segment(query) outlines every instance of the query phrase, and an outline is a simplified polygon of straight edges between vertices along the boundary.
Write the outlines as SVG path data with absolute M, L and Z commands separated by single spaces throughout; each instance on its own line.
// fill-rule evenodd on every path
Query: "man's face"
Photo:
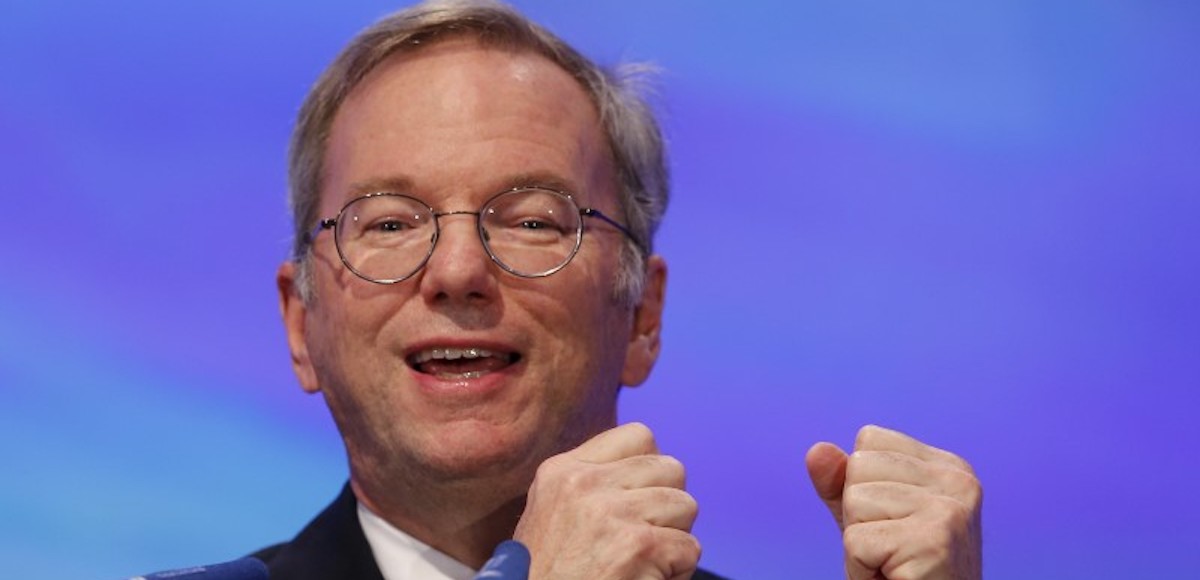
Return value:
M 664 265 L 652 257 L 643 306 L 633 311 L 618 305 L 612 290 L 619 266 L 621 233 L 595 220 L 588 221 L 582 247 L 567 268 L 546 278 L 522 279 L 502 271 L 487 257 L 470 214 L 440 217 L 442 231 L 431 259 L 416 276 L 395 285 L 375 284 L 356 277 L 339 262 L 332 234 L 318 235 L 311 256 L 315 299 L 307 306 L 296 297 L 293 266 L 282 266 L 279 281 L 294 364 L 305 390 L 322 392 L 344 437 L 356 477 L 386 478 L 420 473 L 445 479 L 520 472 L 527 479 L 541 461 L 614 424 L 618 384 L 640 384 L 657 356 Z M 338 112 L 327 144 L 319 216 L 335 216 L 345 203 L 365 193 L 386 190 L 417 196 L 438 211 L 475 211 L 496 192 L 518 185 L 547 185 L 572 191 L 581 207 L 594 206 L 609 215 L 619 215 L 613 166 L 595 110 L 582 88 L 564 71 L 538 55 L 490 49 L 465 39 L 446 41 L 386 60 L 357 86 Z M 485 349 L 495 355 L 466 362 L 418 362 L 437 349 Z

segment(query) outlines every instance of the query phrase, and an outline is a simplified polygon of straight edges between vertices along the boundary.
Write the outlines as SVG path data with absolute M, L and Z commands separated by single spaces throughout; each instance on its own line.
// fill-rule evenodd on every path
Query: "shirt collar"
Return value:
M 396 528 L 358 501 L 357 506 L 358 519 L 384 580 L 471 580 L 475 574 L 474 570 Z

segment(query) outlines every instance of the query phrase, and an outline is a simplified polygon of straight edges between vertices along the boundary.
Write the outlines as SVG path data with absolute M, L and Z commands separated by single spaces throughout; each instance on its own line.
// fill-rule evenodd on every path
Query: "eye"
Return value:
M 358 216 L 361 230 L 364 234 L 373 236 L 411 233 L 412 231 L 422 227 L 429 220 L 422 220 L 422 216 L 404 213 L 391 213 L 383 215 L 373 216 L 364 215 Z
M 563 224 L 556 220 L 555 216 L 538 215 L 531 216 L 513 216 L 503 227 L 514 235 L 531 236 L 563 236 L 574 230 L 569 224 Z
M 578 212 L 568 197 L 549 190 L 531 188 L 507 192 L 491 200 L 481 216 L 481 224 L 493 237 L 491 244 L 515 244 L 532 246 L 552 244 L 559 244 L 575 235 L 579 227 Z
M 527 219 L 520 222 L 519 226 L 525 229 L 538 230 L 556 227 L 556 225 L 541 220 L 533 219 Z
M 393 214 L 380 216 L 359 222 L 360 228 L 354 238 L 362 241 L 373 246 L 384 247 L 412 243 L 419 239 L 423 239 L 423 226 L 428 222 L 422 222 L 418 216 L 409 216 L 405 214 Z
M 390 219 L 386 220 L 380 221 L 372 225 L 371 229 L 386 233 L 389 232 L 397 232 L 413 228 L 410 224 L 405 223 L 398 220 Z

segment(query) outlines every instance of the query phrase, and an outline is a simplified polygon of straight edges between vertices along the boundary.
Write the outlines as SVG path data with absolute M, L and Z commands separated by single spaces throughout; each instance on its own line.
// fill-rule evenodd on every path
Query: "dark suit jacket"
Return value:
M 358 521 L 356 499 L 347 483 L 338 497 L 291 541 L 266 548 L 252 555 L 267 564 L 271 580 L 384 580 Z M 719 576 L 700 570 L 693 576 L 693 580 L 723 580 Z

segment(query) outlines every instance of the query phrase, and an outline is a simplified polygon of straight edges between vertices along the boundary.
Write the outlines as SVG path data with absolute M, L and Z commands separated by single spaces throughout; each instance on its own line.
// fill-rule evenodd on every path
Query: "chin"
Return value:
M 459 480 L 485 478 L 511 478 L 521 481 L 531 481 L 534 473 L 541 462 L 557 451 L 541 449 L 535 433 L 525 434 L 508 432 L 489 427 L 483 428 L 477 426 L 460 426 L 456 429 L 443 430 L 437 441 L 430 441 L 417 459 L 428 471 L 443 480 Z

